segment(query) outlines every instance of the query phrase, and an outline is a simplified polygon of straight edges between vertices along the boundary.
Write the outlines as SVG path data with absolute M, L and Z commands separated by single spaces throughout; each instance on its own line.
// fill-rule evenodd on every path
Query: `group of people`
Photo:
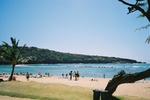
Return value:
M 29 81 L 30 75 L 34 75 L 31 73 L 29 74 L 27 71 L 26 76 L 27 81 Z M 40 72 L 37 73 L 39 74 L 35 77 L 39 78 L 42 78 L 42 76 Z
M 69 73 L 69 79 L 72 80 L 73 80 L 73 76 L 74 78 L 74 80 L 77 81 L 79 80 L 80 75 L 79 71 L 73 71 L 75 72 L 71 71 Z M 26 76 L 27 81 L 29 81 L 30 75 L 27 71 Z M 38 75 L 41 76 L 41 74 L 42 73 L 38 72 Z M 68 78 L 68 74 L 66 74 L 66 78 Z M 62 74 L 62 77 L 64 77 L 64 74 Z M 47 74 L 46 73 L 46 75 L 47 75 Z
M 77 80 L 78 82 L 80 75 L 79 71 L 76 72 L 75 70 L 73 74 L 73 71 L 70 71 L 69 76 L 70 76 L 70 80 L 74 80 L 72 78 L 74 77 L 76 82 Z

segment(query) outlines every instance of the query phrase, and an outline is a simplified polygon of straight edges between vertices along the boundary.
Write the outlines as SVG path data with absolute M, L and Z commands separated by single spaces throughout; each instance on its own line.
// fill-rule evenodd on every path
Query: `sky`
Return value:
M 127 14 L 128 12 L 127 6 L 123 4 L 117 0 L 0 0 L 0 46 L 4 41 L 10 43 L 10 37 L 16 38 L 19 42 L 20 47 L 25 44 L 30 47 L 32 46 L 61 52 L 78 54 L 93 55 L 115 57 L 126 58 L 133 59 L 139 61 L 150 63 L 150 44 L 145 43 L 146 38 L 150 35 L 149 29 L 139 30 L 141 31 L 135 31 L 135 29 L 140 27 L 145 26 L 150 22 L 145 18 L 136 18 L 141 12 L 135 12 L 131 14 Z

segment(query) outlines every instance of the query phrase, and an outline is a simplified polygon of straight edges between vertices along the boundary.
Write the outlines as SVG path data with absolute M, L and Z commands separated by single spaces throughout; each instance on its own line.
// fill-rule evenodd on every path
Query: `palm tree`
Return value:
M 12 45 L 10 45 L 7 43 L 3 41 L 3 44 L 1 49 L 0 54 L 5 60 L 9 61 L 12 65 L 12 69 L 11 74 L 9 78 L 9 82 L 10 81 L 12 80 L 15 67 L 20 58 L 20 54 L 21 54 L 23 50 L 26 45 L 26 43 L 20 50 L 18 46 L 19 40 L 17 42 L 16 39 L 11 37 L 11 39 L 10 37 Z

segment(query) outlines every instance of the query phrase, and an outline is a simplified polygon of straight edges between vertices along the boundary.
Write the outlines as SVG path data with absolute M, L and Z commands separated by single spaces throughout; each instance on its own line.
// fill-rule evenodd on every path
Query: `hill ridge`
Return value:
M 32 47 L 25 47 L 23 54 L 21 56 L 25 59 L 23 59 L 18 63 L 23 64 L 47 64 L 64 63 L 140 63 L 142 62 L 137 62 L 136 60 L 124 58 L 114 57 L 103 56 L 91 55 L 80 54 L 66 53 L 53 50 L 46 49 L 42 48 Z M 0 64 L 7 64 L 10 63 L 6 61 L 0 57 Z M 20 46 L 19 48 L 21 48 Z

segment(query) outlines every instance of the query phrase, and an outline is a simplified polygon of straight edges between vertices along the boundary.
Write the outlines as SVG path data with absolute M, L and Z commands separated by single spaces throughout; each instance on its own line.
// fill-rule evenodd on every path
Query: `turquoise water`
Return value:
M 80 76 L 89 77 L 97 77 L 101 78 L 105 73 L 106 78 L 111 78 L 121 70 L 125 70 L 126 73 L 130 73 L 129 72 L 133 73 L 143 71 L 149 68 L 150 68 L 150 64 L 24 64 L 22 65 L 17 65 L 15 69 L 15 73 L 21 73 L 19 72 L 25 73 L 27 72 L 32 73 L 36 75 L 40 71 L 43 75 L 47 72 L 51 74 L 52 75 L 57 76 L 61 76 L 63 72 L 65 75 L 71 71 L 78 71 L 80 72 Z M 12 69 L 12 66 L 10 65 L 0 65 L 0 73 L 6 73 L 10 74 Z

